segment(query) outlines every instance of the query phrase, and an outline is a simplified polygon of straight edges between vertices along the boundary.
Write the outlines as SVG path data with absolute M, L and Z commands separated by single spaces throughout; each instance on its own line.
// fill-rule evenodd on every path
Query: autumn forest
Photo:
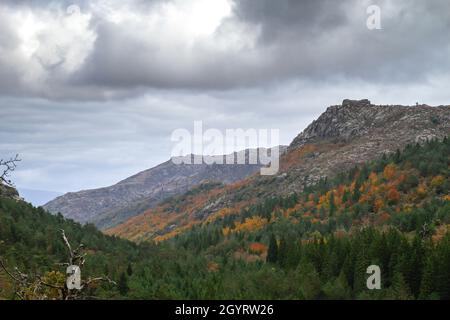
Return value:
M 83 243 L 86 260 L 82 276 L 107 275 L 111 282 L 101 282 L 90 287 L 86 295 L 92 298 L 139 299 L 450 299 L 450 140 L 446 138 L 408 146 L 404 149 L 340 173 L 336 176 L 305 187 L 301 193 L 293 193 L 285 197 L 272 197 L 256 200 L 245 185 L 236 184 L 231 187 L 236 200 L 235 205 L 222 209 L 202 222 L 187 220 L 184 229 L 147 239 L 137 239 L 133 242 L 104 234 L 91 225 L 81 225 L 58 215 L 52 215 L 29 204 L 4 197 L 0 199 L 0 256 L 5 266 L 11 270 L 15 267 L 28 274 L 39 275 L 42 282 L 56 286 L 64 285 L 64 269 L 56 264 L 67 258 L 67 249 L 60 236 L 60 229 L 64 230 L 73 246 Z M 187 212 L 186 219 L 190 217 L 188 210 L 214 193 L 223 192 L 224 187 L 215 183 L 205 183 L 181 196 L 175 196 L 165 201 L 159 214 L 170 208 L 170 212 Z M 366 268 L 372 264 L 380 266 L 382 283 L 381 290 L 368 290 L 366 286 Z M 15 284 L 4 271 L 0 271 L 0 297 L 14 300 Z M 30 288 L 23 288 L 22 293 L 31 299 L 44 295 L 50 298 L 59 298 L 59 291 L 50 286 L 41 288 L 39 292 Z

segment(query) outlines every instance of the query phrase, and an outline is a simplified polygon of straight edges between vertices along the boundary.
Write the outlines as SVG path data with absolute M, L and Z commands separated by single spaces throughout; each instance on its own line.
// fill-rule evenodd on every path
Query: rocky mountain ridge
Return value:
M 314 121 L 301 133 L 295 138 L 288 148 L 287 159 L 291 158 L 301 150 L 309 149 L 307 153 L 307 158 L 292 165 L 284 165 L 284 171 L 297 181 L 289 181 L 281 190 L 297 191 L 302 185 L 316 182 L 322 177 L 329 176 L 341 171 L 349 169 L 356 164 L 366 162 L 403 148 L 409 143 L 419 143 L 436 138 L 441 139 L 450 134 L 450 106 L 440 106 L 434 107 L 426 105 L 407 106 L 397 105 L 374 105 L 368 99 L 358 100 L 345 99 L 341 105 L 330 106 L 318 119 Z
M 228 184 L 242 179 L 256 172 L 261 168 L 261 164 L 236 164 L 238 153 L 234 153 L 235 164 L 220 165 L 216 164 L 211 165 L 205 164 L 176 164 L 171 159 L 157 166 L 134 175 L 110 187 L 68 193 L 57 198 L 44 205 L 45 209 L 53 213 L 61 212 L 64 216 L 81 223 L 93 223 L 101 228 L 110 227 L 119 223 L 156 205 L 163 200 L 171 196 L 183 193 L 206 180 Z M 245 156 L 248 161 L 249 151 L 244 149 Z M 286 146 L 280 149 L 285 150 Z
M 292 149 L 300 146 L 304 144 L 326 139 L 336 142 L 347 142 L 351 139 L 362 136 L 367 135 L 371 130 L 378 129 L 386 130 L 397 125 L 407 125 L 409 121 L 413 130 L 419 129 L 419 126 L 425 129 L 429 123 L 429 131 L 425 130 L 422 136 L 416 139 L 423 140 L 433 137 L 440 125 L 444 125 L 450 121 L 447 113 L 450 106 L 445 106 L 431 107 L 427 105 L 406 106 L 398 105 L 374 105 L 368 99 L 358 100 L 353 100 L 345 99 L 341 105 L 330 106 L 318 119 L 313 121 L 305 130 L 294 139 L 289 148 Z

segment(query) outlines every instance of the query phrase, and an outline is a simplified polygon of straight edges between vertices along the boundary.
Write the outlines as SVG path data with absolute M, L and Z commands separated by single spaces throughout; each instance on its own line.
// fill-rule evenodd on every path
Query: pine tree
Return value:
M 280 241 L 280 244 L 278 249 L 277 260 L 280 265 L 280 266 L 285 267 L 287 266 L 288 248 L 288 245 L 286 240 L 283 236 Z
M 127 278 L 125 272 L 122 272 L 119 279 L 118 284 L 118 289 L 120 294 L 125 296 L 127 294 L 129 290 Z
M 351 195 L 349 191 L 347 190 L 346 189 L 343 195 L 342 200 L 342 201 L 344 204 L 344 205 L 351 199 Z
M 397 300 L 410 300 L 414 299 L 414 297 L 402 274 L 398 273 L 397 272 L 394 276 L 394 280 L 392 286 L 390 290 L 392 296 L 388 298 L 391 298 Z
M 357 257 L 355 263 L 353 288 L 355 293 L 359 293 L 366 290 L 367 288 L 366 282 L 367 278 L 367 267 L 371 264 L 367 256 L 366 257 L 365 247 L 364 249 L 365 244 L 362 244 L 358 249 Z
M 413 295 L 418 298 L 420 291 L 420 284 L 422 276 L 423 269 L 424 251 L 422 241 L 419 236 L 416 236 L 412 244 L 412 248 L 411 253 L 409 256 L 409 268 L 408 273 L 405 277 L 408 283 Z
M 300 273 L 300 288 L 303 298 L 307 300 L 316 299 L 319 297 L 321 290 L 321 283 L 319 274 L 312 264 L 305 262 L 300 263 L 298 272 Z
M 429 299 L 431 296 L 435 291 L 434 279 L 435 269 L 435 264 L 431 256 L 426 261 L 422 276 L 421 282 L 419 299 Z
M 131 264 L 129 262 L 127 269 L 127 275 L 130 276 L 134 273 L 133 272 Z
M 278 259 L 278 245 L 275 237 L 272 233 L 270 240 L 268 250 L 267 257 L 266 261 L 270 263 L 276 263 Z
M 445 300 L 450 300 L 450 241 L 450 237 L 448 234 L 438 245 L 436 249 L 436 256 L 439 258 L 435 260 L 436 271 L 435 276 L 436 286 L 436 290 L 439 295 L 440 299 Z
M 334 216 L 334 215 L 336 211 L 336 206 L 334 196 L 334 192 L 331 192 L 329 202 L 330 202 L 329 209 L 329 215 L 330 217 Z
M 352 196 L 352 200 L 354 203 L 358 202 L 361 196 L 361 192 L 360 190 L 361 184 L 357 182 L 356 181 L 355 186 Z
M 344 273 L 341 272 L 339 276 L 333 280 L 328 282 L 324 287 L 323 290 L 325 294 L 326 298 L 335 300 L 350 299 L 351 297 L 351 291 Z
M 397 149 L 394 157 L 394 161 L 397 165 L 398 164 L 401 162 L 401 153 L 399 149 Z

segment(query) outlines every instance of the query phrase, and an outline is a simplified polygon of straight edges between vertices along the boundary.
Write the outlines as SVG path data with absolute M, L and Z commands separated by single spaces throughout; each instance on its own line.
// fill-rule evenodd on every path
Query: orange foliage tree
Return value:
M 249 249 L 251 253 L 260 254 L 266 253 L 268 248 L 267 247 L 267 246 L 261 243 L 257 242 L 255 243 L 251 243 L 249 247 Z
M 393 204 L 398 203 L 398 202 L 400 199 L 400 194 L 395 187 L 391 187 L 393 188 L 390 188 L 387 195 L 387 200 L 388 198 L 389 203 Z

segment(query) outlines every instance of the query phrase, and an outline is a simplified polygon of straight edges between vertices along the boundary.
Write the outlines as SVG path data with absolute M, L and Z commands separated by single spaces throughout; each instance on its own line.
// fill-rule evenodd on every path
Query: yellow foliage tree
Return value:
M 423 184 L 421 184 L 417 187 L 416 194 L 419 199 L 421 199 L 425 198 L 427 194 L 427 190 L 425 185 Z
M 397 168 L 395 164 L 387 164 L 383 172 L 383 177 L 387 180 L 391 180 L 395 177 L 397 170 Z
M 224 236 L 228 236 L 229 235 L 231 230 L 230 229 L 229 227 L 226 227 L 222 229 L 222 232 Z
M 437 175 L 439 176 L 435 176 L 431 181 L 431 186 L 434 188 L 442 186 L 445 182 L 445 177 L 441 175 Z
M 249 218 L 248 219 L 247 217 L 243 223 L 239 222 L 235 222 L 235 227 L 233 231 L 237 232 L 246 231 L 252 232 L 260 229 L 264 227 L 267 223 L 267 219 L 263 218 L 259 216 L 254 216 Z

